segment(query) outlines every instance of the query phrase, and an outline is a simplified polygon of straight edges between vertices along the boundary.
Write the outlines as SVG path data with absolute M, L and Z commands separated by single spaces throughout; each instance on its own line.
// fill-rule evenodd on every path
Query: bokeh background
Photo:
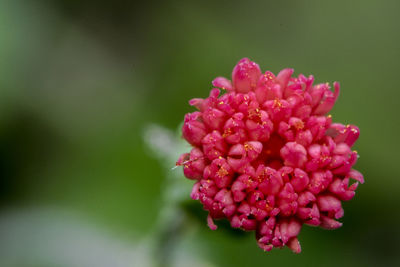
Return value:
M 248 266 L 252 265 L 311 266 L 400 266 L 400 202 L 399 139 L 400 1 L 317 1 L 150 1 L 0 0 L 0 266 Z M 184 179 L 179 169 L 172 170 L 175 155 L 182 149 L 178 128 L 185 114 L 193 109 L 186 103 L 190 98 L 207 96 L 214 76 L 229 76 L 234 65 L 243 57 L 248 57 L 260 64 L 262 70 L 278 71 L 286 67 L 295 68 L 295 74 L 313 74 L 318 82 L 340 81 L 342 86 L 340 98 L 331 113 L 335 121 L 356 124 L 361 128 L 361 136 L 355 147 L 361 156 L 356 166 L 365 176 L 366 183 L 358 188 L 356 197 L 345 206 L 344 226 L 334 232 L 304 226 L 300 236 L 303 252 L 298 256 L 286 249 L 265 253 L 257 247 L 253 235 L 230 230 L 223 225 L 215 232 L 208 230 L 200 205 L 189 199 L 191 181 Z

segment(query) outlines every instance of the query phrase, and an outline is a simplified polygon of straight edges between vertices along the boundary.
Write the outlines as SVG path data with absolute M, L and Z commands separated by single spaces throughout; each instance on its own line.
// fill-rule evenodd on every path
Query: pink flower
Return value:
M 303 224 L 322 227 L 328 229 L 334 229 L 343 225 L 338 221 L 343 215 L 341 201 L 348 201 L 354 197 L 358 183 L 365 183 L 362 174 L 352 168 L 358 157 L 357 152 L 350 149 L 360 134 L 357 126 L 333 123 L 330 115 L 326 116 L 334 104 L 339 94 L 339 84 L 335 81 L 333 93 L 327 83 L 315 85 L 313 76 L 307 77 L 301 74 L 297 77 L 292 77 L 293 69 L 284 69 L 277 76 L 268 71 L 262 74 L 258 65 L 244 57 L 235 67 L 232 74 L 232 82 L 222 77 L 216 78 L 212 83 L 216 88 L 212 89 L 209 97 L 205 99 L 192 99 L 189 103 L 199 110 L 186 115 L 182 131 L 183 136 L 193 147 L 190 153 L 182 154 L 176 165 L 182 165 L 186 177 L 197 181 L 193 187 L 191 197 L 200 201 L 209 213 L 207 220 L 210 228 L 216 230 L 214 219 L 227 218 L 233 227 L 255 232 L 258 246 L 267 252 L 274 247 L 287 246 L 297 254 L 301 251 L 298 235 Z M 218 88 L 226 91 L 222 96 Z M 350 179 L 356 180 L 351 184 Z

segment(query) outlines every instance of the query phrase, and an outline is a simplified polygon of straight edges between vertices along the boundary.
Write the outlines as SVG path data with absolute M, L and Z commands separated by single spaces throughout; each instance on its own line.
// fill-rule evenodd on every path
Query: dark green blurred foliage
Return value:
M 176 246 L 189 248 L 215 266 L 246 266 L 250 263 L 261 265 L 272 264 L 306 266 L 392 266 L 399 264 L 400 220 L 398 204 L 400 200 L 399 141 L 398 80 L 400 65 L 399 1 L 174 1 L 146 2 L 124 1 L 39 1 L 1 0 L 0 5 L 0 204 L 2 211 L 30 206 L 55 206 L 78 211 L 111 231 L 133 239 L 151 234 L 164 203 L 161 196 L 165 185 L 165 170 L 142 141 L 142 129 L 149 123 L 156 123 L 175 131 L 186 113 L 193 110 L 187 103 L 190 98 L 207 96 L 214 76 L 229 76 L 239 58 L 248 57 L 257 62 L 264 71 L 268 69 L 276 73 L 282 68 L 293 67 L 296 74 L 314 75 L 317 82 L 340 81 L 342 88 L 340 98 L 331 113 L 334 121 L 360 126 L 361 136 L 355 147 L 361 156 L 356 166 L 365 176 L 366 183 L 360 186 L 354 199 L 344 205 L 343 228 L 333 231 L 304 227 L 300 236 L 303 252 L 296 256 L 286 249 L 265 253 L 258 249 L 251 234 L 234 234 L 221 222 L 217 232 L 208 231 L 200 206 L 191 202 L 182 203 L 188 223 L 194 224 L 197 230 L 188 234 L 183 230 Z

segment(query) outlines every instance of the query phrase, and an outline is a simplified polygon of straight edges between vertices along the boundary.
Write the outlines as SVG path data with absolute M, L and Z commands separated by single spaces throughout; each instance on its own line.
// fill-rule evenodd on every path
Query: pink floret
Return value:
M 258 246 L 265 251 L 269 251 L 273 248 L 286 246 L 296 253 L 300 253 L 301 249 L 298 237 L 303 224 L 321 227 L 327 229 L 335 229 L 343 225 L 338 221 L 344 214 L 341 201 L 347 201 L 353 198 L 359 183 L 364 183 L 363 175 L 352 168 L 358 157 L 357 152 L 350 149 L 358 138 L 360 132 L 357 126 L 332 123 L 331 115 L 326 115 L 332 108 L 338 97 L 340 89 L 339 83 L 334 82 L 332 92 L 328 83 L 313 85 L 314 76 L 305 77 L 302 73 L 297 77 L 292 77 L 293 69 L 284 69 L 276 75 L 269 71 L 262 74 L 259 65 L 245 58 L 238 62 L 232 73 L 232 82 L 224 77 L 217 77 L 212 83 L 215 88 L 211 90 L 209 97 L 204 99 L 196 98 L 188 102 L 199 110 L 186 114 L 181 134 L 194 147 L 191 151 L 182 155 L 177 161 L 177 165 L 183 166 L 184 175 L 190 179 L 196 180 L 190 198 L 200 201 L 208 212 L 207 222 L 212 231 L 217 229 L 213 219 L 228 219 L 232 227 L 255 232 Z M 226 92 L 221 95 L 220 88 Z

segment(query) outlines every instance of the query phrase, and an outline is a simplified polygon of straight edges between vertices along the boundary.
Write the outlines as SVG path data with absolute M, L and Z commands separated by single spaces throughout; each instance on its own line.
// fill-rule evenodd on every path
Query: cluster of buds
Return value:
M 339 94 L 339 84 L 335 81 L 332 92 L 328 83 L 313 85 L 314 77 L 301 75 L 292 78 L 293 69 L 284 69 L 276 76 L 268 70 L 263 75 L 258 65 L 244 57 L 235 67 L 232 74 L 232 81 L 222 77 L 216 78 L 212 83 L 215 88 L 211 90 L 209 97 L 205 99 L 198 98 L 190 100 L 190 104 L 199 110 L 185 115 L 182 131 L 183 136 L 193 147 L 191 151 L 180 156 L 176 165 L 183 166 L 184 176 L 195 181 L 191 195 L 192 199 L 199 200 L 209 213 L 207 221 L 210 228 L 216 230 L 214 219 L 227 218 L 232 227 L 255 232 L 257 243 L 264 251 L 269 251 L 274 247 L 287 246 L 296 253 L 302 251 L 297 237 L 303 224 L 321 227 L 327 229 L 334 229 L 343 225 L 337 220 L 343 216 L 341 201 L 347 201 L 353 198 L 358 184 L 364 182 L 362 174 L 352 168 L 359 156 L 351 148 L 359 136 L 359 130 L 356 126 L 333 123 L 330 115 L 326 116 L 333 106 Z M 220 89 L 224 90 L 224 94 L 220 95 Z M 356 180 L 352 184 L 350 178 Z

